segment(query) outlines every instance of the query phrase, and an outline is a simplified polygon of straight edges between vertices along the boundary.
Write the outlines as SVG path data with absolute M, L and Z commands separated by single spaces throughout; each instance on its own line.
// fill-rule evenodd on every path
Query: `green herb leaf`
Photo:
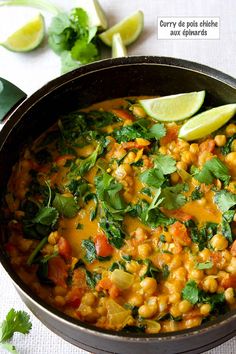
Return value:
M 76 69 L 81 66 L 81 63 L 78 61 L 72 58 L 71 53 L 69 50 L 65 50 L 60 53 L 61 60 L 61 74 L 63 74 L 73 70 Z
M 91 240 L 83 240 L 82 242 L 82 246 L 84 249 L 86 253 L 85 258 L 87 262 L 92 263 L 97 257 L 97 256 L 96 250 L 94 242 Z
M 4 343 L 5 342 L 9 340 L 13 337 L 14 333 L 18 332 L 24 334 L 28 334 L 32 327 L 32 323 L 30 321 L 30 317 L 26 312 L 22 311 L 16 311 L 12 308 L 8 313 L 4 321 L 2 322 L 0 332 L 0 342 Z
M 42 208 L 41 208 L 33 219 L 32 221 L 33 223 L 37 223 L 48 226 L 53 225 L 55 224 L 57 220 L 59 215 L 57 210 L 53 207 L 44 207 Z
M 214 201 L 218 206 L 218 207 L 222 212 L 226 212 L 227 211 L 232 207 L 236 205 L 236 195 L 229 192 L 225 190 L 221 190 L 221 191 L 215 193 L 214 200 Z
M 231 147 L 232 143 L 236 138 L 236 134 L 235 134 L 229 138 L 224 146 L 220 148 L 222 154 L 225 155 L 229 154 L 231 151 Z
M 213 182 L 214 178 L 220 179 L 226 186 L 229 182 L 230 178 L 229 170 L 228 169 L 220 159 L 216 157 L 213 157 L 213 158 L 207 161 L 204 165 L 201 171 L 194 174 L 194 178 L 198 180 L 201 183 L 210 184 Z
M 161 205 L 165 208 L 169 210 L 173 210 L 178 209 L 182 206 L 187 202 L 187 198 L 181 193 L 188 190 L 188 185 L 186 184 L 178 184 L 176 185 L 171 187 L 167 187 L 162 189 L 161 196 L 163 199 Z
M 199 299 L 199 290 L 195 281 L 191 280 L 187 282 L 183 290 L 182 291 L 182 295 L 183 299 L 187 300 L 188 301 L 193 305 L 197 303 Z
M 201 270 L 210 269 L 213 267 L 213 263 L 211 261 L 207 261 L 202 263 L 197 263 L 196 268 L 197 269 Z
M 89 287 L 93 289 L 94 289 L 97 283 L 101 278 L 101 274 L 100 274 L 96 272 L 91 273 L 91 272 L 86 269 L 85 271 L 86 273 L 86 282 Z
M 159 140 L 166 135 L 166 129 L 164 125 L 165 124 L 160 123 L 156 123 L 158 124 L 154 124 L 149 130 L 148 133 L 148 139 L 152 138 L 156 138 L 154 139 Z
M 115 220 L 110 216 L 107 215 L 106 220 L 105 218 L 101 220 L 100 225 L 107 237 L 110 244 L 119 249 L 123 246 L 125 237 L 126 236 L 124 230 L 123 232 L 122 226 L 119 222 Z
M 56 193 L 53 203 L 54 208 L 56 208 L 60 215 L 61 215 L 67 218 L 72 218 L 77 215 L 78 209 L 79 209 L 75 200 L 73 197 L 67 197 L 62 195 L 58 193 Z
M 153 169 L 148 169 L 139 175 L 141 181 L 151 187 L 159 188 L 163 183 L 165 180 L 164 176 L 161 170 L 157 168 L 151 168 Z
M 170 174 L 176 171 L 176 162 L 171 156 L 167 155 L 161 155 L 161 154 L 154 157 L 154 164 L 155 168 L 160 169 L 164 175 Z
M 190 197 L 192 200 L 192 201 L 201 199 L 204 195 L 204 193 L 200 191 L 200 186 L 197 186 L 192 192 Z

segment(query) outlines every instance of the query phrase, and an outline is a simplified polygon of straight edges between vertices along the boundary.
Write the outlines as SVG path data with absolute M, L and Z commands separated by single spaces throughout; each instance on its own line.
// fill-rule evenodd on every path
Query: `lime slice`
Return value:
M 115 58 L 127 56 L 127 50 L 123 43 L 120 33 L 117 33 L 113 35 L 112 42 L 112 57 Z
M 206 111 L 195 116 L 187 121 L 181 128 L 179 132 L 179 137 L 185 140 L 194 140 L 202 138 L 215 131 L 224 125 L 228 121 L 233 117 L 236 112 L 236 104 L 228 104 L 226 105 L 220 106 Z
M 41 43 L 44 37 L 45 29 L 45 25 L 43 16 L 39 13 L 37 16 L 10 36 L 9 36 L 5 42 L 0 44 L 7 49 L 16 52 L 25 52 L 30 51 L 38 47 Z
M 180 94 L 161 97 L 151 99 L 147 99 L 141 100 L 139 102 L 147 114 L 151 117 L 157 120 L 164 121 L 176 121 L 185 119 L 190 117 L 197 112 L 203 103 L 205 96 L 205 91 L 200 91 L 198 92 L 193 92 Z
M 81 8 L 85 10 L 87 12 L 89 19 L 89 26 L 92 27 L 97 27 L 101 30 L 106 30 L 108 27 L 108 22 L 105 14 L 104 11 L 98 1 L 99 0 L 75 0 L 75 7 Z
M 109 46 L 112 46 L 112 39 L 114 34 L 119 33 L 120 33 L 122 40 L 124 45 L 128 45 L 134 42 L 138 37 L 141 33 L 143 28 L 143 13 L 142 11 L 138 11 L 131 15 L 132 16 L 127 17 L 120 22 L 115 25 L 99 35 L 100 39 L 106 44 Z

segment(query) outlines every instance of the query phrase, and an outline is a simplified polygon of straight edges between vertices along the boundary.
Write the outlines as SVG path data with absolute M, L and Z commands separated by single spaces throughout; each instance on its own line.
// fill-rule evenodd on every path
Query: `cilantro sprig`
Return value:
M 5 320 L 1 323 L 0 328 L 0 346 L 8 351 L 13 354 L 18 354 L 18 353 L 14 345 L 8 342 L 12 339 L 14 333 L 18 332 L 24 334 L 28 334 L 30 331 L 32 327 L 32 323 L 30 321 L 30 316 L 24 311 L 17 311 L 12 308 L 8 313 L 6 316 Z

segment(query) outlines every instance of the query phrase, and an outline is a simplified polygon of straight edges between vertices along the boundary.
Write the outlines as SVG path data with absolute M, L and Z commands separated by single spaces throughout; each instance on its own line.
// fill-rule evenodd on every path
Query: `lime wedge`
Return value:
M 112 42 L 112 57 L 115 58 L 127 56 L 127 50 L 123 43 L 120 33 L 117 33 L 113 35 Z
M 131 15 L 132 16 L 127 17 L 120 22 L 115 25 L 99 35 L 100 39 L 106 44 L 109 46 L 112 46 L 112 39 L 114 34 L 119 33 L 120 33 L 122 40 L 124 45 L 128 45 L 134 42 L 138 37 L 141 33 L 143 29 L 143 13 L 142 11 L 138 11 Z
M 84 9 L 87 13 L 89 18 L 89 26 L 92 27 L 98 27 L 100 31 L 101 30 L 106 30 L 108 27 L 108 22 L 105 14 L 104 11 L 98 1 L 99 0 L 75 0 L 74 2 L 76 7 Z
M 179 132 L 179 137 L 185 140 L 194 140 L 202 138 L 215 131 L 224 125 L 228 121 L 233 117 L 236 112 L 236 104 L 228 104 L 226 105 L 220 106 L 206 111 L 195 116 L 188 120 L 181 128 Z
M 39 13 L 37 16 L 10 36 L 9 36 L 5 42 L 0 44 L 7 49 L 16 52 L 27 52 L 32 50 L 38 47 L 41 43 L 44 37 L 45 31 L 45 25 L 43 16 Z
M 193 92 L 180 94 L 161 97 L 151 99 L 147 99 L 141 100 L 139 102 L 147 114 L 151 117 L 157 120 L 164 121 L 176 121 L 185 119 L 190 117 L 197 112 L 203 103 L 205 96 L 205 91 L 200 91 L 198 92 Z

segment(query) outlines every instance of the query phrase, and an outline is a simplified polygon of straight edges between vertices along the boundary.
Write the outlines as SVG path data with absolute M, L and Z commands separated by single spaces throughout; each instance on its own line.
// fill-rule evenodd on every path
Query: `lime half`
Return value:
M 233 117 L 236 112 L 236 104 L 228 104 L 226 105 L 220 106 L 206 111 L 195 116 L 187 121 L 181 128 L 179 132 L 179 137 L 185 140 L 194 140 L 202 138 L 215 131 L 224 125 L 228 121 Z
M 112 44 L 112 57 L 114 58 L 127 56 L 127 50 L 123 43 L 120 33 L 117 33 L 113 35 Z
M 76 7 L 84 9 L 87 13 L 89 18 L 89 24 L 90 28 L 95 26 L 99 28 L 99 30 L 106 30 L 108 27 L 108 22 L 105 13 L 100 4 L 97 0 L 75 0 L 74 2 Z
M 190 117 L 199 110 L 203 103 L 205 96 L 205 91 L 200 91 L 198 92 L 193 92 L 180 94 L 161 97 L 151 99 L 147 99 L 141 100 L 139 102 L 147 114 L 151 117 L 157 120 L 162 121 L 176 121 L 185 119 Z
M 143 13 L 142 11 L 138 11 L 131 15 L 132 16 L 127 17 L 120 22 L 115 25 L 99 35 L 100 39 L 106 44 L 109 46 L 112 46 L 112 39 L 114 34 L 119 33 L 125 46 L 130 44 L 134 42 L 138 37 L 141 33 L 143 29 Z
M 40 14 L 14 33 L 10 36 L 9 36 L 5 42 L 0 44 L 7 49 L 16 52 L 27 52 L 32 50 L 38 47 L 41 43 L 44 37 L 45 31 L 45 25 L 43 16 Z

